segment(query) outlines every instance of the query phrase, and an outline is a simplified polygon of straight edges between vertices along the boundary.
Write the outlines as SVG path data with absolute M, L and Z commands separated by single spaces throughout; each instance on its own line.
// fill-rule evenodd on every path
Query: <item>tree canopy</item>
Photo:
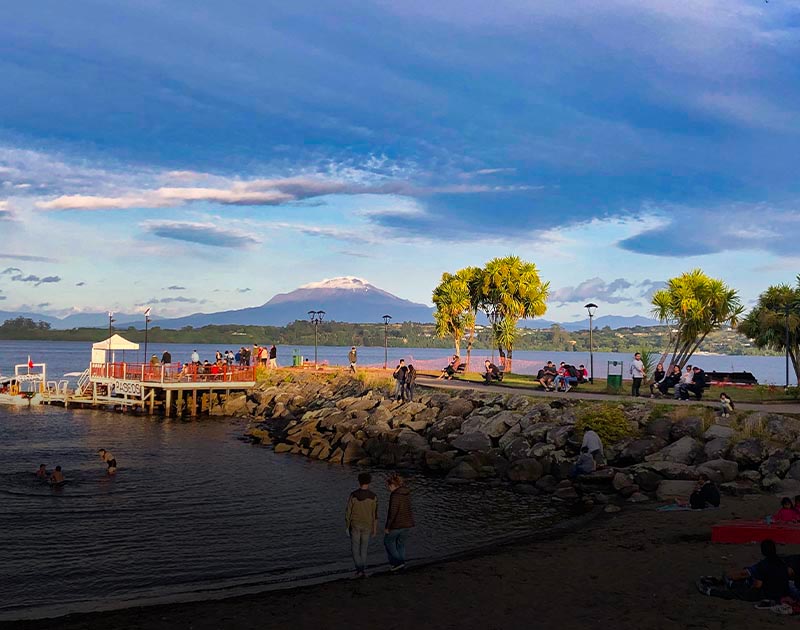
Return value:
M 474 315 L 471 305 L 470 287 L 465 276 L 460 272 L 453 274 L 444 272 L 440 284 L 434 289 L 432 299 L 436 309 L 434 316 L 437 337 L 441 338 L 452 337 L 456 355 L 460 356 L 460 342 L 466 330 L 474 325 Z
M 736 326 L 743 311 L 743 307 L 736 290 L 729 287 L 722 281 L 708 276 L 698 268 L 667 281 L 667 287 L 656 292 L 652 299 L 653 315 L 675 329 L 670 348 L 672 356 L 671 363 L 683 368 L 693 354 L 709 333 L 725 325 Z
M 796 287 L 784 284 L 770 286 L 760 295 L 757 303 L 738 326 L 738 331 L 750 338 L 757 347 L 778 351 L 788 352 L 797 380 L 800 381 L 800 275 L 798 275 Z M 787 327 L 788 329 L 788 346 L 787 343 Z

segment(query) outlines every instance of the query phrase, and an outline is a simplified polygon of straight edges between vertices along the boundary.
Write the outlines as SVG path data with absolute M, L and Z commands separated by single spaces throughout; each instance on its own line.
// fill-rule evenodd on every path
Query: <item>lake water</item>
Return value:
M 35 362 L 47 362 L 49 379 L 56 380 L 66 373 L 82 371 L 89 365 L 91 342 L 0 341 L 0 374 L 13 373 L 14 364 L 26 362 L 29 354 Z M 750 371 L 761 383 L 782 385 L 785 381 L 785 360 L 781 356 L 695 355 L 691 361 L 707 371 Z M 566 361 L 577 365 L 582 363 L 589 367 L 589 356 L 584 353 L 541 351 L 515 351 L 513 367 L 514 371 L 523 374 L 535 374 L 545 361 Z M 388 348 L 388 364 L 393 367 L 401 357 L 412 363 L 419 369 L 439 369 L 445 365 L 453 351 L 446 349 Z M 164 350 L 169 350 L 174 361 L 188 362 L 193 349 L 197 349 L 202 359 L 213 359 L 216 350 L 224 351 L 229 348 L 218 345 L 159 344 L 149 344 L 148 354 L 156 353 L 159 358 Z M 594 353 L 594 376 L 605 379 L 609 361 L 622 361 L 625 372 L 632 356 L 620 353 Z M 318 360 L 333 365 L 346 365 L 349 347 L 320 346 L 318 350 Z M 278 346 L 279 365 L 291 365 L 294 351 L 313 360 L 314 346 Z M 383 366 L 384 349 L 379 347 L 358 348 L 360 366 Z M 490 351 L 476 350 L 472 356 L 472 369 L 482 369 L 484 358 L 497 359 Z M 144 355 L 143 348 L 138 351 L 125 353 L 125 359 L 132 362 L 143 361 Z M 790 384 L 797 384 L 794 374 L 790 366 Z M 118 353 L 117 360 L 124 358 Z
M 355 469 L 275 453 L 242 441 L 243 421 L 215 418 L 192 421 L 157 419 L 105 412 L 40 406 L 29 409 L 0 408 L 0 528 L 3 550 L 0 565 L 0 621 L 155 602 L 218 597 L 349 575 L 352 569 L 344 526 L 344 505 L 355 484 Z M 408 547 L 410 560 L 432 560 L 530 533 L 548 526 L 559 517 L 543 500 L 484 485 L 452 486 L 439 479 L 410 478 L 417 524 Z M 38 464 L 61 465 L 69 483 L 56 491 L 33 477 Z M 101 446 L 112 451 L 119 462 L 118 474 L 109 478 L 96 452 Z M 373 488 L 379 496 L 381 519 L 388 505 L 383 472 L 375 471 Z M 381 542 L 374 540 L 369 557 L 371 565 L 386 567 Z

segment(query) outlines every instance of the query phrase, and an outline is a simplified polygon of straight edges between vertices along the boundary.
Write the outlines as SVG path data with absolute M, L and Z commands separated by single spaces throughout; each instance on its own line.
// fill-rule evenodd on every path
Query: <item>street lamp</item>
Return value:
M 784 306 L 785 324 L 785 378 L 786 388 L 789 388 L 789 345 L 790 341 L 789 328 L 789 323 L 790 307 L 788 303 Z
M 589 303 L 584 306 L 587 310 L 589 316 L 590 334 L 590 377 L 589 379 L 590 383 L 593 383 L 593 319 L 594 311 L 598 308 L 596 304 L 592 303 Z
M 311 323 L 315 324 L 314 325 L 315 337 L 315 362 L 314 360 L 315 369 L 317 368 L 318 358 L 318 325 L 322 322 L 325 312 L 321 310 L 317 311 L 308 311 Z
M 144 350 L 144 362 L 147 363 L 148 361 L 148 353 L 147 355 L 148 347 L 148 325 L 151 320 L 150 315 L 151 310 L 149 306 L 144 312 L 145 324 Z
M 385 352 L 384 365 L 384 369 L 387 369 L 388 363 L 388 325 L 392 317 L 388 314 L 382 316 L 384 323 L 384 346 Z

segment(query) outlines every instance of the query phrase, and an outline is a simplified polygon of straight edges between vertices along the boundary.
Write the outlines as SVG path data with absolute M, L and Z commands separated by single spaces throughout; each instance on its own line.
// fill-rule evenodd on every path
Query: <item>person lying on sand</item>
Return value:
M 790 578 L 794 574 L 786 563 L 778 556 L 775 542 L 769 538 L 761 542 L 761 551 L 763 558 L 757 563 L 749 567 L 732 569 L 722 580 L 709 576 L 702 577 L 697 583 L 698 589 L 704 594 L 725 599 L 740 599 L 746 601 L 756 601 L 767 600 L 777 603 L 783 598 L 790 595 Z
M 45 464 L 40 464 L 39 468 L 38 469 L 35 474 L 39 479 L 47 479 L 48 475 Z

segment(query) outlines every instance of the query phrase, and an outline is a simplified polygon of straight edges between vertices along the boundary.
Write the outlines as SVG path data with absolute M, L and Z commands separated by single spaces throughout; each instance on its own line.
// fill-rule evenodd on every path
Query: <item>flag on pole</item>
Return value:
M 32 360 L 30 355 L 28 355 L 28 368 L 31 369 L 34 367 L 34 364 Z

